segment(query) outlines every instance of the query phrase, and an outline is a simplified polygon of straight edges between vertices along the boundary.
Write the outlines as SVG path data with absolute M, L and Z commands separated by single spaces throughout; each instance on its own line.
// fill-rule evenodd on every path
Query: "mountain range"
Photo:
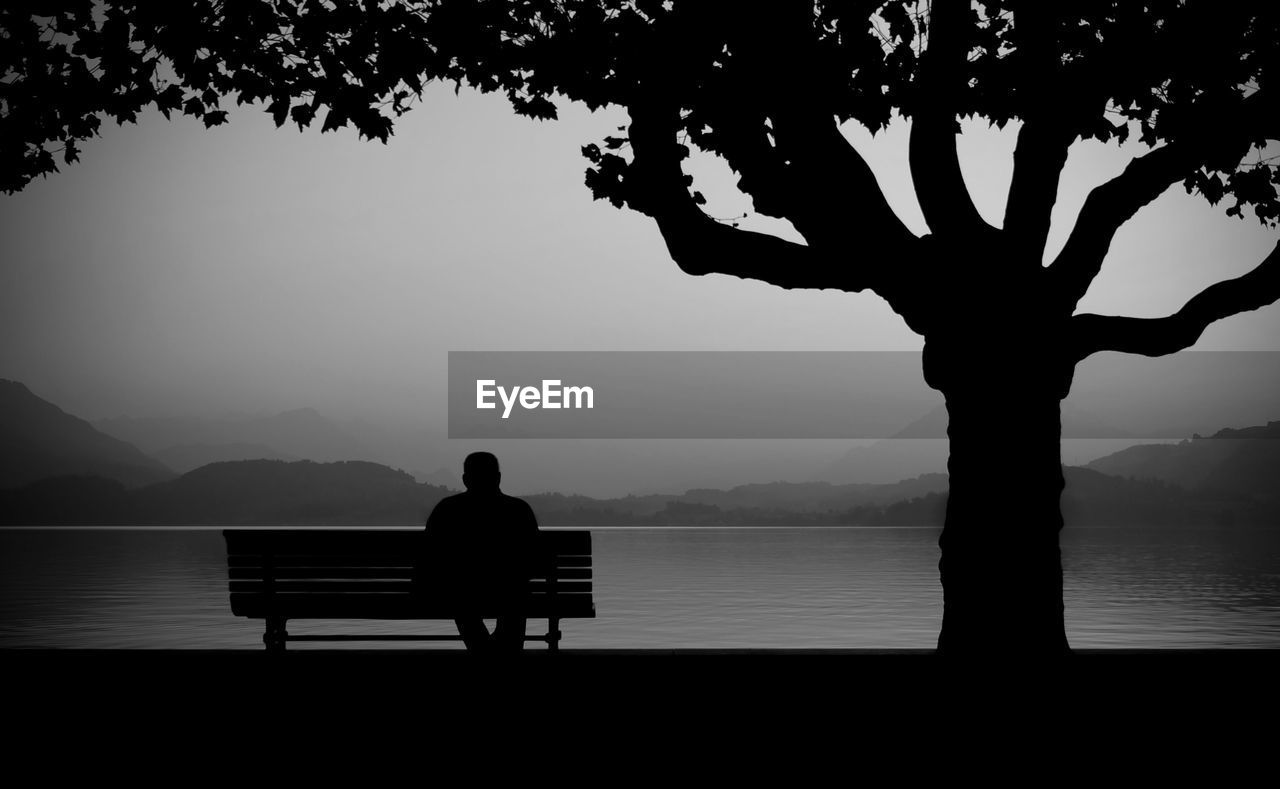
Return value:
M 273 415 L 220 418 L 140 418 L 120 417 L 98 421 L 93 425 L 102 432 L 132 444 L 142 451 L 157 457 L 169 457 L 188 470 L 210 462 L 252 459 L 308 459 L 318 461 L 362 460 L 371 459 L 372 452 L 364 443 L 311 408 L 300 408 Z
M 409 525 L 421 523 L 434 504 L 459 486 L 449 470 L 414 475 L 374 462 L 295 460 L 273 447 L 251 441 L 215 441 L 237 435 L 189 420 L 180 431 L 157 420 L 112 420 L 99 424 L 138 437 L 154 448 L 180 434 L 196 443 L 169 444 L 157 450 L 181 475 L 136 448 L 45 402 L 14 381 L 0 383 L 0 436 L 5 437 L 0 496 L 0 522 L 11 524 L 254 524 Z M 1177 443 L 1134 446 L 1093 461 L 1084 468 L 1067 467 L 1063 511 L 1068 523 L 1108 526 L 1270 525 L 1280 520 L 1280 500 L 1273 487 L 1280 456 L 1280 421 L 1263 426 L 1226 431 Z M 948 478 L 939 472 L 883 483 L 779 482 L 607 498 L 555 493 L 526 496 L 545 525 L 941 525 Z M 242 439 L 272 434 L 304 453 L 358 451 L 359 443 L 308 408 L 273 417 L 240 420 Z M 306 445 L 296 438 L 315 426 L 318 435 Z
M 1280 465 L 1280 421 L 1271 421 L 1267 425 L 1238 429 L 1223 429 L 1207 438 L 1198 435 L 1175 444 L 1137 445 L 1087 463 L 1087 467 L 1101 473 L 1128 478 L 1160 481 L 1205 495 L 1234 496 L 1275 495 L 1276 473 Z
M 102 433 L 86 421 L 66 413 L 55 405 L 36 396 L 23 383 L 0 379 L 0 472 L 0 489 L 17 487 L 52 477 L 72 475 L 89 475 L 116 481 L 130 487 L 146 485 L 175 477 L 172 470 L 127 442 Z

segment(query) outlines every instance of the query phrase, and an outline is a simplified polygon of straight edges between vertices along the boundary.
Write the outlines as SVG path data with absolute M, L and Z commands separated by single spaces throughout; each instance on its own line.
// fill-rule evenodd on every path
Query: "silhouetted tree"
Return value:
M 385 142 L 393 123 L 432 78 L 507 94 L 517 114 L 554 119 L 554 94 L 597 108 L 621 105 L 631 116 L 627 133 L 586 146 L 587 184 L 596 196 L 653 217 L 677 266 L 691 275 L 726 274 L 788 287 L 875 292 L 925 339 L 924 379 L 944 394 L 949 412 L 951 486 L 941 546 L 945 615 L 939 646 L 947 651 L 1006 646 L 1048 652 L 1065 650 L 1060 553 L 1060 400 L 1068 393 L 1076 363 L 1101 350 L 1160 356 L 1188 348 L 1211 322 L 1270 303 L 1280 295 L 1280 253 L 1274 252 L 1246 275 L 1211 286 L 1167 317 L 1150 319 L 1076 313 L 1120 226 L 1175 184 L 1273 225 L 1280 216 L 1276 169 L 1264 145 L 1280 137 L 1277 4 L 1191 0 L 995 0 L 972 4 L 964 0 L 734 3 L 721 0 L 436 0 L 432 2 L 10 2 L 3 11 L 2 186 L 10 191 L 78 156 L 77 142 L 94 134 L 103 116 L 129 122 L 146 106 L 197 116 L 212 127 L 227 120 L 220 99 L 263 103 L 278 124 L 347 126 Z M 1134 132 L 1152 149 L 1090 193 L 1060 254 L 1045 260 L 1050 215 L 1069 148 L 1078 139 L 1122 140 Z M 957 157 L 958 117 L 1020 123 L 1003 226 L 984 221 L 967 191 Z M 882 130 L 895 112 L 911 121 L 908 165 L 929 233 L 918 237 L 895 215 L 867 164 L 839 130 L 847 121 Z M 759 214 L 789 220 L 805 243 L 741 229 L 708 216 L 681 165 L 691 145 L 726 159 Z M 1020 463 L 992 473 L 1011 445 Z

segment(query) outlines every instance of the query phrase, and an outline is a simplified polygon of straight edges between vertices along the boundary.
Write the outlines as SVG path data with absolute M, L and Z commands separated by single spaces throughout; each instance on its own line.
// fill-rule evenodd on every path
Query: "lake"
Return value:
M 602 529 L 593 530 L 597 619 L 563 622 L 566 648 L 932 648 L 935 644 L 941 617 L 941 590 L 937 577 L 937 532 L 931 529 L 850 528 L 734 529 Z M 232 617 L 228 604 L 224 541 L 216 529 L 38 529 L 0 529 L 0 647 L 79 648 L 261 648 L 262 622 Z M 1256 531 L 1068 529 L 1063 534 L 1068 635 L 1077 648 L 1280 648 L 1280 535 Z M 388 632 L 388 623 L 299 623 L 290 623 L 292 633 Z M 405 624 L 406 632 L 452 633 L 451 622 Z

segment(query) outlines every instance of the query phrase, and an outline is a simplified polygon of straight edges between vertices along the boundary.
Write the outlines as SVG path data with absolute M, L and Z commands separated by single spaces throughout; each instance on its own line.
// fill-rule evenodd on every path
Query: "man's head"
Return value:
M 498 490 L 501 477 L 498 461 L 495 455 L 488 452 L 473 452 L 464 459 L 462 482 L 469 492 L 492 492 Z

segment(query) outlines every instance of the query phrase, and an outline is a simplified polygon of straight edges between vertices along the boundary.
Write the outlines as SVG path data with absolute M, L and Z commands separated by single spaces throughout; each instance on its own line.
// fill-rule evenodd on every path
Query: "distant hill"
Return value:
M 1087 468 L 1109 475 L 1140 480 L 1153 480 L 1175 485 L 1197 494 L 1259 498 L 1265 499 L 1278 496 L 1276 481 L 1280 471 L 1280 421 L 1273 421 L 1264 426 L 1221 430 L 1207 438 L 1198 436 L 1173 444 L 1147 444 L 1131 447 L 1088 463 Z
M 815 476 L 818 480 L 840 484 L 854 481 L 881 484 L 927 475 L 946 473 L 949 448 L 946 436 L 948 417 L 945 405 L 940 405 L 888 438 L 851 448 Z M 1127 434 L 1088 412 L 1065 404 L 1062 413 L 1064 462 L 1074 462 L 1068 450 L 1074 448 L 1084 449 L 1090 458 L 1106 449 L 1093 450 L 1088 444 L 1099 444 L 1098 437 L 1104 437 L 1113 442 L 1123 441 L 1129 443 Z
M 612 526 L 757 526 L 780 527 L 803 526 L 941 526 L 946 494 L 936 491 L 917 498 L 882 503 L 867 503 L 821 509 L 807 506 L 799 508 L 781 503 L 774 505 L 739 505 L 726 490 L 720 504 L 707 503 L 707 490 L 687 494 L 599 499 L 559 494 L 540 494 L 526 497 L 543 525 L 607 527 Z
M 274 460 L 291 461 L 300 459 L 279 452 L 272 448 L 258 444 L 235 442 L 222 444 L 185 444 L 171 447 L 152 453 L 153 456 L 178 473 L 184 473 L 212 463 L 245 460 Z
M 853 447 L 818 475 L 821 480 L 837 484 L 855 481 L 877 484 L 882 484 L 926 474 L 946 474 L 949 442 L 944 438 L 922 439 L 895 439 L 881 440 L 869 445 Z
M 55 405 L 36 396 L 23 383 L 0 379 L 0 489 L 20 487 L 47 478 L 72 475 L 94 476 L 117 481 L 131 487 L 149 484 L 174 477 L 172 471 L 131 444 L 98 431 L 88 422 L 65 412 Z
M 1122 430 L 1094 414 L 1076 407 L 1069 403 L 1064 403 L 1061 410 L 1062 436 L 1068 438 L 1119 438 L 1128 436 L 1127 431 Z M 942 404 L 934 408 L 893 435 L 892 439 L 946 439 L 949 418 L 946 405 Z
M 819 487 L 781 483 L 740 487 L 725 491 L 693 490 L 678 496 L 653 496 L 601 499 L 553 494 L 528 497 L 541 519 L 570 525 L 720 525 L 761 526 L 832 525 L 942 527 L 944 521 L 947 492 L 945 475 L 928 475 L 889 485 L 834 485 Z M 1066 486 L 1062 499 L 1062 510 L 1067 527 L 1095 527 L 1194 528 L 1227 525 L 1271 525 L 1274 512 L 1249 502 L 1198 496 L 1166 483 L 1118 478 L 1083 468 L 1065 467 Z M 803 491 L 815 494 L 811 501 L 799 497 Z
M 926 475 L 886 485 L 775 482 L 744 485 L 723 490 L 706 488 L 691 489 L 681 494 L 646 494 L 604 499 L 554 493 L 538 494 L 526 497 L 537 512 L 561 515 L 572 513 L 575 524 L 594 516 L 599 523 L 609 522 L 611 518 L 634 524 L 650 523 L 684 525 L 683 519 L 704 520 L 716 512 L 735 519 L 772 519 L 776 515 L 793 519 L 800 515 L 824 517 L 859 507 L 879 507 L 912 498 L 947 491 L 946 475 Z
M 130 491 L 111 481 L 88 477 L 65 477 L 43 481 L 20 489 L 0 492 L 0 523 L 15 525 L 67 524 L 72 525 L 402 525 L 423 524 L 431 508 L 451 490 L 418 483 L 406 473 L 376 464 L 357 461 L 325 463 L 258 460 L 209 464 L 175 479 Z
M 151 523 L 200 524 L 378 524 L 412 525 L 423 523 L 432 506 L 451 491 L 419 483 L 407 473 L 373 463 L 354 461 L 327 463 L 255 460 L 209 464 L 168 482 L 149 487 L 134 494 L 140 521 Z
M 441 467 L 430 473 L 419 471 L 414 471 L 414 476 L 422 483 L 459 490 L 463 489 L 463 485 L 459 476 L 451 470 L 444 467 Z
M 301 408 L 269 416 L 216 419 L 208 418 L 141 418 L 119 417 L 95 422 L 96 427 L 106 433 L 134 444 L 145 452 L 157 454 L 171 452 L 177 447 L 212 447 L 234 445 L 253 445 L 282 458 L 307 459 L 320 462 L 372 459 L 372 452 L 361 441 L 312 408 Z
M 1061 510 L 1066 527 L 1106 527 L 1191 528 L 1220 525 L 1226 521 L 1233 521 L 1232 516 L 1224 516 L 1221 508 L 1213 502 L 1199 501 L 1179 488 L 1159 482 L 1132 480 L 1110 476 L 1087 468 L 1064 467 L 1065 486 L 1061 500 Z
M 801 512 L 837 510 L 870 505 L 877 506 L 948 491 L 948 479 L 946 474 L 934 473 L 885 484 L 852 483 L 840 485 L 823 482 L 805 483 L 768 483 L 737 486 L 728 490 L 692 489 L 679 498 L 683 501 L 731 508 L 752 507 L 784 509 Z
M 0 525 L 84 525 L 107 526 L 135 525 L 141 523 L 134 493 L 118 481 L 90 476 L 63 476 L 39 481 L 21 488 L 0 491 Z
M 36 525 L 64 523 L 108 524 L 420 525 L 438 500 L 454 491 L 446 487 L 421 483 L 408 473 L 375 463 L 250 460 L 208 464 L 174 479 L 130 491 L 119 483 L 80 475 L 47 480 L 16 490 L 0 491 L 0 522 Z M 1098 464 L 1142 472 L 1119 477 L 1093 468 L 1066 467 L 1062 511 L 1068 527 L 1192 528 L 1235 525 L 1273 527 L 1280 522 L 1280 499 L 1273 490 L 1280 444 L 1269 438 L 1280 424 L 1221 433 L 1210 439 L 1197 438 L 1174 446 L 1136 447 L 1105 458 Z M 634 495 L 608 499 L 552 493 L 526 496 L 543 526 L 838 526 L 842 525 L 941 527 L 945 511 L 947 477 L 931 474 L 889 484 L 763 483 L 725 489 L 697 488 L 681 494 Z M 1172 478 L 1196 480 L 1189 486 L 1174 483 Z
M 414 525 L 423 523 L 434 503 L 456 491 L 440 486 L 420 483 L 407 473 L 377 464 L 357 461 L 329 463 L 252 460 L 208 464 L 174 479 L 133 491 L 97 478 L 72 477 L 50 480 L 0 495 L 0 521 L 10 524 L 112 524 L 199 525 L 274 524 L 351 525 Z M 542 494 L 526 497 L 544 525 L 694 525 L 698 523 L 730 523 L 763 525 L 869 523 L 883 519 L 877 510 L 915 496 L 941 493 L 946 487 L 945 477 L 937 475 L 884 486 L 774 483 L 744 486 L 728 490 L 696 489 L 680 495 L 654 495 L 599 499 L 576 495 Z

